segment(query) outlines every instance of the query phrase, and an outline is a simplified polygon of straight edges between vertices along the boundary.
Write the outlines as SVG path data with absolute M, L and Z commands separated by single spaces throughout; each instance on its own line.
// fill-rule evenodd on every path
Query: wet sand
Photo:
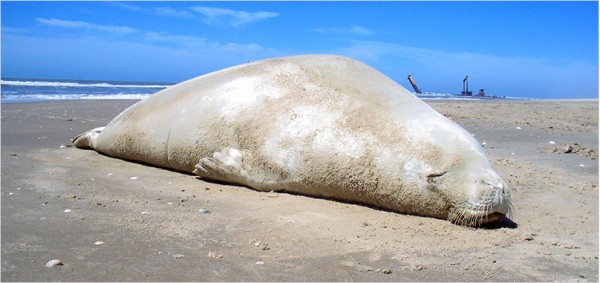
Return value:
M 511 186 L 515 216 L 492 229 L 477 229 L 458 226 L 442 220 L 392 213 L 357 205 L 287 194 L 258 192 L 247 188 L 206 182 L 193 176 L 112 158 L 90 151 L 69 147 L 71 138 L 87 130 L 104 125 L 135 101 L 111 100 L 2 104 L 1 227 L 1 278 L 6 281 L 439 281 L 598 281 L 598 101 L 427 101 L 431 106 L 467 129 L 482 143 L 494 167 Z M 63 266 L 45 267 L 46 262 L 60 258 Z

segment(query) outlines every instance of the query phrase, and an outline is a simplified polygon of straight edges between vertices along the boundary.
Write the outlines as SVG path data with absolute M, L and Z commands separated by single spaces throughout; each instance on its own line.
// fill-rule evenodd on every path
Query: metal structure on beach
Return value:
M 461 95 L 470 96 L 472 96 L 472 91 L 469 91 L 468 86 L 468 74 L 463 80 L 463 89 L 461 93 Z
M 408 75 L 408 79 L 410 83 L 414 89 L 417 94 L 421 94 L 422 93 L 420 89 L 417 87 L 416 83 L 413 79 L 411 75 Z

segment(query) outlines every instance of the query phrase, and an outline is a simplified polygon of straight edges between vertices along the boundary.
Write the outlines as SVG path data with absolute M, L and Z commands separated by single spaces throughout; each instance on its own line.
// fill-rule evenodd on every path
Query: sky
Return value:
M 470 90 L 476 93 L 483 88 L 487 95 L 538 98 L 598 98 L 598 2 L 388 2 L 111 2 L 21 2 L 1 1 L 1 78 L 73 79 L 177 83 L 201 75 L 246 62 L 276 57 L 306 54 L 335 54 L 353 58 L 372 66 L 412 91 L 406 76 L 411 75 L 423 92 L 461 93 L 463 78 L 468 74 Z

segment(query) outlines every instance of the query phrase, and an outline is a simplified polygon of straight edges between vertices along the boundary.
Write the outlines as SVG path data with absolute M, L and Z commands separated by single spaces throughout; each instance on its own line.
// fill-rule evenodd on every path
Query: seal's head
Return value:
M 429 180 L 430 186 L 442 194 L 447 201 L 448 209 L 447 219 L 456 224 L 475 227 L 498 222 L 502 220 L 506 215 L 510 216 L 512 210 L 510 191 L 507 185 L 493 169 L 488 165 L 478 166 L 473 166 L 456 168 L 442 174 L 430 175 Z

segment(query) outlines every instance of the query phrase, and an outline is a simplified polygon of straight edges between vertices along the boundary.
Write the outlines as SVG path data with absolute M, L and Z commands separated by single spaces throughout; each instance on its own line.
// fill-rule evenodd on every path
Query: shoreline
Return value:
M 456 96 L 455 98 L 419 98 L 426 102 L 463 102 L 478 101 L 485 102 L 490 101 L 490 102 L 513 101 L 528 101 L 563 102 L 599 102 L 599 98 L 554 98 L 550 99 L 532 98 L 476 98 Z M 5 104 L 34 103 L 51 103 L 62 102 L 85 101 L 89 102 L 98 101 L 138 101 L 143 99 L 120 99 L 109 98 L 105 99 L 65 99 L 47 100 L 15 101 L 8 101 L 0 100 L 0 104 L 4 105 Z
M 2 103 L 2 156 L 1 195 L 2 279 L 8 281 L 386 281 L 598 281 L 598 100 L 436 100 L 425 102 L 472 133 L 483 146 L 494 167 L 510 186 L 515 209 L 514 226 L 491 229 L 473 229 L 455 225 L 446 221 L 387 212 L 362 206 L 288 194 L 258 192 L 242 187 L 206 182 L 193 176 L 108 157 L 92 151 L 69 147 L 72 138 L 85 131 L 105 125 L 119 113 L 139 100 L 82 100 L 16 103 Z M 49 268 L 44 265 L 51 259 L 61 259 L 65 265 Z M 573 147 L 567 154 L 564 146 Z

